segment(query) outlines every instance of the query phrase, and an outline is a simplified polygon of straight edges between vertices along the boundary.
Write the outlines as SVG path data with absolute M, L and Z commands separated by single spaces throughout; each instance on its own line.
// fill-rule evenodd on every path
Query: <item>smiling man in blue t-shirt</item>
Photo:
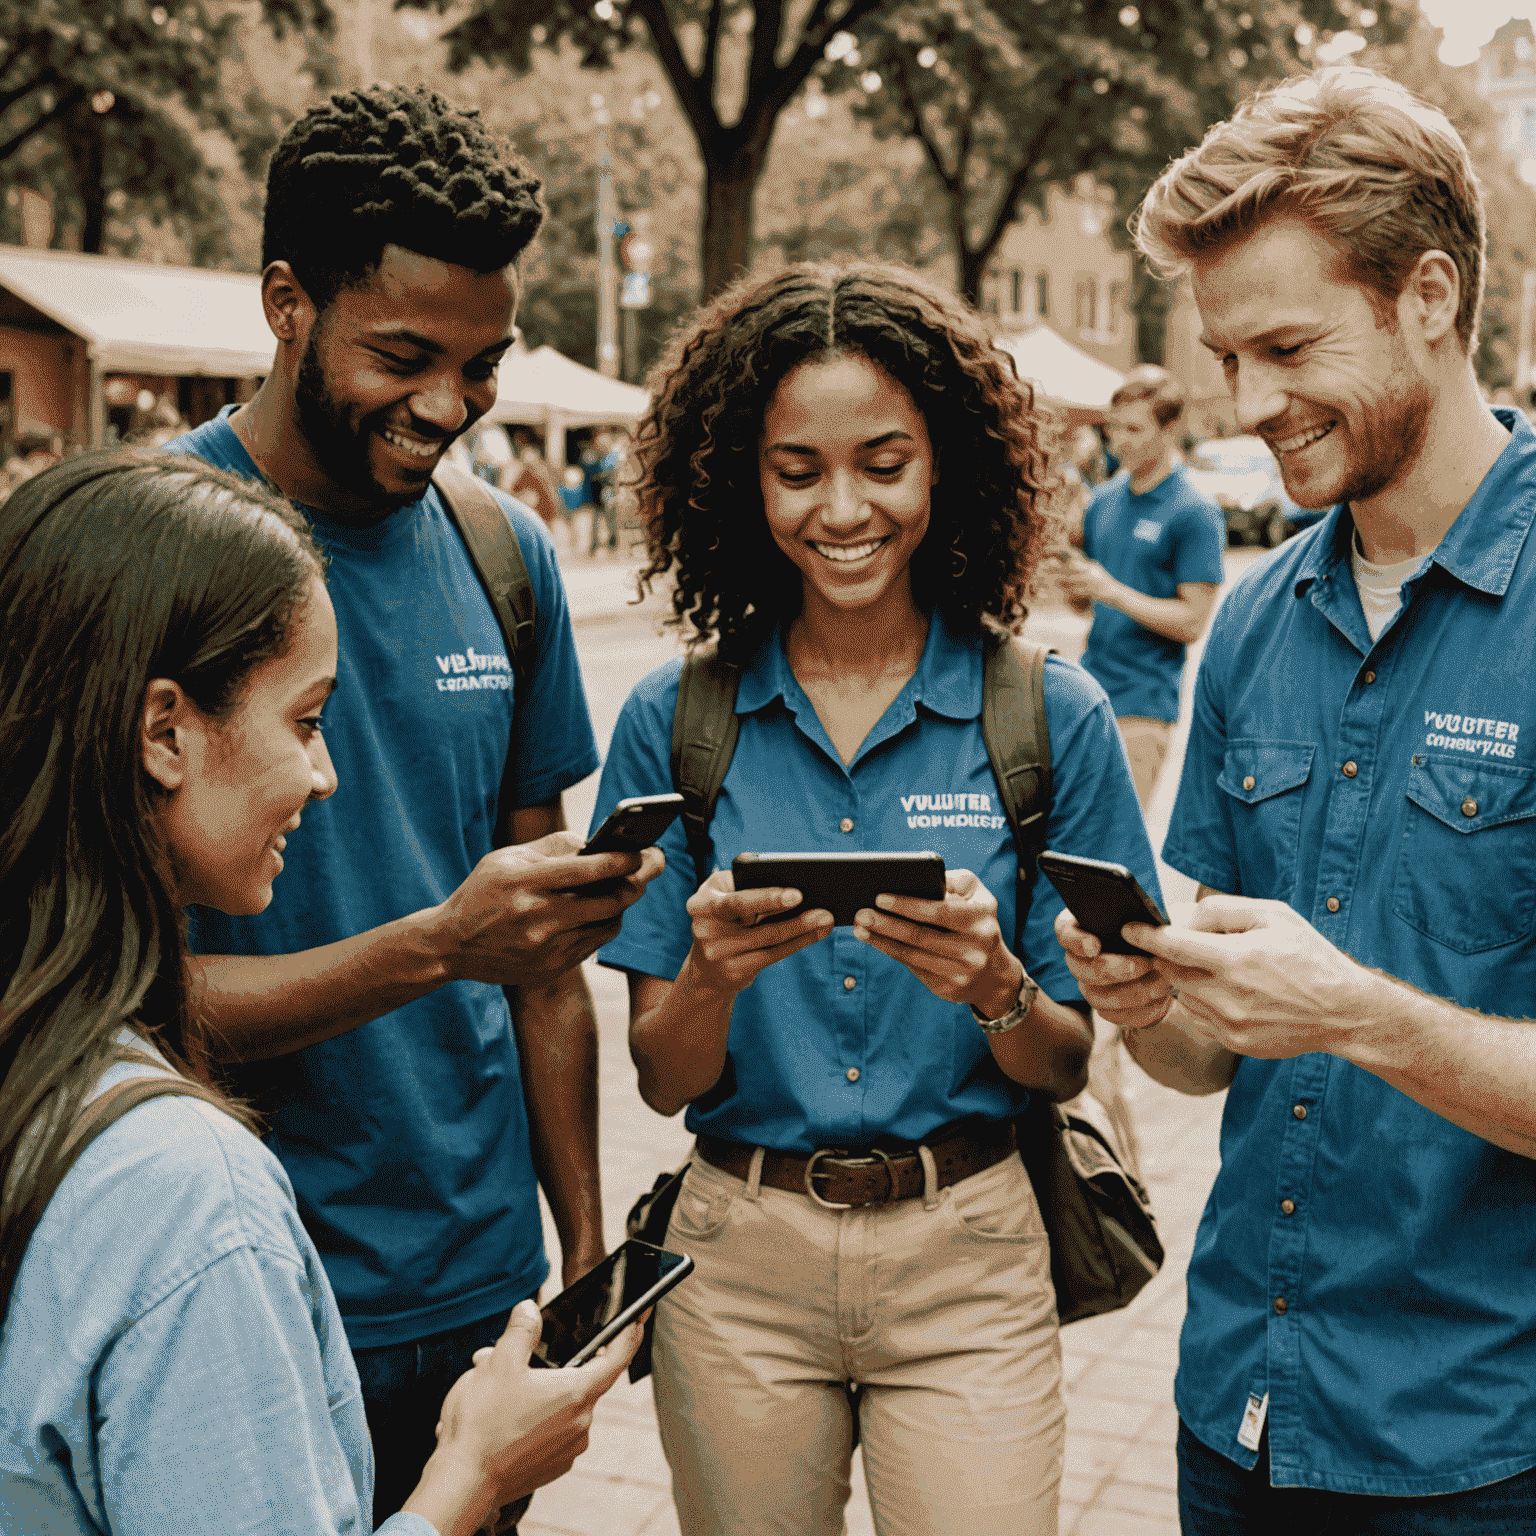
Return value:
M 1095 615 L 1081 663 L 1107 691 L 1127 749 L 1139 799 L 1145 808 L 1156 784 L 1179 708 L 1179 693 L 1187 646 L 1199 638 L 1209 617 L 1223 573 L 1225 522 L 1221 508 L 1190 481 L 1180 461 L 1177 433 L 1185 402 L 1181 385 L 1161 367 L 1145 366 L 1135 369 L 1113 395 L 1107 434 L 1122 471 L 1094 492 L 1083 523 L 1083 557 L 1074 560 L 1062 580 L 1070 602 L 1082 612 L 1092 605 Z
M 287 864 L 267 912 L 249 919 L 196 910 L 190 935 L 206 981 L 205 1006 L 228 1057 L 246 1064 L 305 1223 L 324 1259 L 357 1360 L 376 1457 L 375 1524 L 401 1507 L 430 1455 L 443 1396 L 479 1346 L 495 1343 L 512 1305 L 537 1292 L 547 1273 L 537 1192 L 543 1184 L 559 1233 L 567 1283 L 604 1254 L 597 1158 L 595 1015 L 578 963 L 618 931 L 618 918 L 660 866 L 660 855 L 576 858 L 560 794 L 599 765 L 551 539 L 527 508 L 500 498 L 530 574 L 537 614 L 531 675 L 514 669 L 492 607 L 430 476 L 449 445 L 495 403 L 497 364 L 513 342 L 518 258 L 543 218 L 538 185 L 476 121 L 431 93 L 378 86 L 314 107 L 283 135 L 268 175 L 261 297 L 278 346 L 272 371 L 255 397 L 169 446 L 278 487 L 304 508 L 325 551 L 340 640 L 339 681 L 323 722 L 339 783 L 334 798 L 313 804 L 280 851 Z M 621 878 L 601 896 L 579 889 L 604 876 Z

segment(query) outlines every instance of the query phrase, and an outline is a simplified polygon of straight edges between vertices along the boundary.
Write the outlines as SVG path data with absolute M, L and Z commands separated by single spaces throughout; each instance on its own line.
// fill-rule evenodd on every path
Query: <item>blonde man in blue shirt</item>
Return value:
M 1124 1031 L 1134 1057 L 1158 1081 L 1194 1094 L 1227 1089 L 1220 1171 L 1194 1247 L 1178 1383 L 1181 1522 L 1188 1536 L 1325 1529 L 1375 1536 L 1536 1530 L 1536 1286 L 1536 1037 L 1523 1014 L 1536 982 L 1536 622 L 1536 435 L 1520 413 L 1487 409 L 1473 369 L 1486 247 L 1482 202 L 1467 150 L 1444 116 L 1370 70 L 1327 70 L 1256 98 L 1164 174 L 1139 215 L 1140 246 L 1164 271 L 1189 270 L 1209 346 L 1227 374 L 1241 426 L 1272 444 L 1292 499 L 1330 514 L 1244 578 L 1218 614 L 1200 671 L 1190 743 L 1164 858 L 1202 884 L 1188 927 L 1127 930 L 1157 961 L 1107 956 L 1067 919 L 1057 927 L 1086 998 Z

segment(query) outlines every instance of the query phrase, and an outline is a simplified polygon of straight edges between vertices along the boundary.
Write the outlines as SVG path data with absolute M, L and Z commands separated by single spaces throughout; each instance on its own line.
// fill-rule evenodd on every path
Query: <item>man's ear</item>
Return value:
M 1460 299 L 1460 274 L 1452 258 L 1441 250 L 1428 250 L 1421 255 L 1410 275 L 1401 297 L 1410 304 L 1413 318 L 1425 342 L 1433 348 L 1454 331 Z
M 288 262 L 280 260 L 271 263 L 261 275 L 261 296 L 265 317 L 272 333 L 280 342 L 305 342 L 317 316 L 315 306 Z
M 188 769 L 188 724 L 193 708 L 180 685 L 168 679 L 155 679 L 147 686 L 143 709 L 142 750 L 145 770 L 153 781 L 168 793 L 176 791 L 186 780 Z

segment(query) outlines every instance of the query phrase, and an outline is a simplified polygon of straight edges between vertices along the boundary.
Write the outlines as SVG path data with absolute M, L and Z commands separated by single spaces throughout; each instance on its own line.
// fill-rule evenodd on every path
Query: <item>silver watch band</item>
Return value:
M 1029 1012 L 1041 988 L 1025 973 L 1021 980 L 1018 997 L 1013 1005 L 1006 1013 L 995 1019 L 986 1019 L 974 1005 L 969 1005 L 973 1017 L 983 1032 L 990 1035 L 1007 1032 L 1018 1026 Z

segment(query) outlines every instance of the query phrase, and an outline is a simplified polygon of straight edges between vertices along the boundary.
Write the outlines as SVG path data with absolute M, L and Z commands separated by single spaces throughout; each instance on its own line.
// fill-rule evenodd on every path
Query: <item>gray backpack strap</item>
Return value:
M 535 661 L 536 606 L 531 579 L 518 540 L 499 501 L 484 481 L 445 463 L 438 468 L 434 478 L 445 507 L 468 550 L 477 573 L 491 603 L 508 648 L 508 661 L 520 688 L 526 689 L 532 678 Z
M 734 709 L 741 668 L 720 660 L 714 646 L 689 653 L 683 664 L 673 722 L 670 762 L 674 790 L 684 796 L 682 818 L 699 886 L 709 877 L 714 860 L 710 829 L 716 803 L 738 741 L 739 721 Z
M 0 1261 L 0 1320 L 4 1317 L 32 1233 L 69 1172 L 93 1140 L 136 1106 L 160 1096 L 179 1095 L 201 1098 L 221 1109 L 227 1108 L 218 1096 L 208 1089 L 183 1078 L 163 1076 L 130 1078 L 99 1094 L 83 1110 L 51 1169 L 38 1183 Z M 117 1059 L 146 1061 L 149 1065 L 161 1065 L 152 1058 L 136 1052 L 123 1054 Z
M 1051 750 L 1044 698 L 1045 658 L 1054 650 L 1009 636 L 990 643 L 984 670 L 982 732 L 1003 805 L 1015 840 L 1018 862 L 1017 925 L 1023 924 L 1037 871 L 1036 859 L 1045 846 L 1052 802 Z

